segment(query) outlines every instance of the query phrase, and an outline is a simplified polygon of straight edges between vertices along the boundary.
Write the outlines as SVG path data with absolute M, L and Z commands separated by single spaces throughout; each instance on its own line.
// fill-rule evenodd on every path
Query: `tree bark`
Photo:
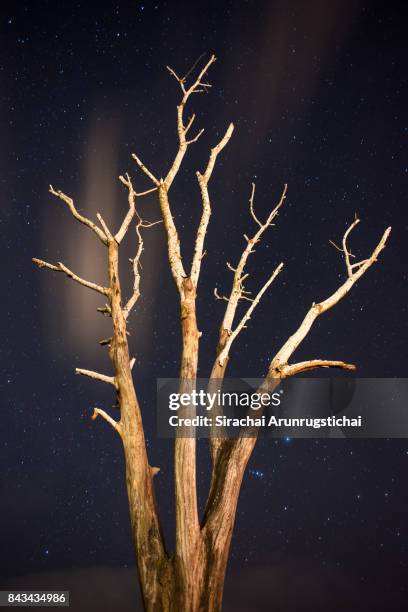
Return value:
M 135 390 L 131 371 L 125 321 L 121 301 L 121 291 L 118 270 L 118 243 L 113 238 L 109 243 L 109 268 L 110 302 L 114 333 L 110 346 L 109 354 L 114 368 L 118 403 L 120 410 L 119 432 L 123 441 L 126 469 L 126 482 L 129 505 L 132 535 L 137 556 L 137 561 L 139 576 L 145 608 L 149 612 L 158 612 L 169 610 L 173 585 L 171 565 L 165 550 L 157 512 L 153 487 L 153 472 L 148 461 L 140 409 Z
M 196 477 L 196 441 L 193 428 L 182 428 L 175 440 L 174 464 L 175 482 L 176 516 L 176 548 L 174 561 L 177 601 L 180 610 L 198 610 L 199 595 L 202 584 L 203 556 L 203 545 L 200 529 L 197 502 Z M 195 385 L 197 374 L 199 335 L 196 318 L 196 290 L 190 278 L 186 277 L 182 282 L 180 294 L 182 348 L 180 374 L 180 393 L 190 393 Z M 193 416 L 194 406 L 186 406 L 179 416 Z

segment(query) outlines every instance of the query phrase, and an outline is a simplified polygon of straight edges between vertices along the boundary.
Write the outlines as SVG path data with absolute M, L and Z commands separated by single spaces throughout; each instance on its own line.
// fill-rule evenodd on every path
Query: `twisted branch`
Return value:
M 140 260 L 144 247 L 144 243 L 141 228 L 149 228 L 163 222 L 160 220 L 153 222 L 144 222 L 138 214 L 136 213 L 138 220 L 135 229 L 137 237 L 137 249 L 135 257 L 131 261 L 133 269 L 134 278 L 133 285 L 133 292 L 123 309 L 124 318 L 127 319 L 130 312 L 136 303 L 140 296 L 140 283 L 141 279 L 140 272 Z

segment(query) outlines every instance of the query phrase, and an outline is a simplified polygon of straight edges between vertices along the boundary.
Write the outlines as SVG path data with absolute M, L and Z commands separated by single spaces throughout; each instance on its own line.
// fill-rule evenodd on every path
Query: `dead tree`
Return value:
M 32 260 L 39 266 L 63 273 L 78 283 L 101 294 L 106 304 L 97 310 L 112 318 L 112 337 L 102 342 L 108 346 L 113 372 L 109 375 L 78 368 L 75 373 L 112 385 L 121 414 L 117 421 L 102 408 L 94 408 L 92 418 L 102 417 L 117 431 L 123 443 L 132 534 L 136 553 L 139 577 L 145 608 L 149 612 L 213 612 L 221 610 L 224 579 L 239 493 L 246 466 L 256 442 L 256 437 L 222 438 L 215 435 L 210 438 L 212 465 L 211 484 L 203 516 L 199 516 L 196 485 L 196 442 L 194 436 L 174 439 L 176 538 L 174 554 L 167 553 L 155 500 L 153 476 L 159 471 L 150 465 L 146 449 L 141 411 L 132 376 L 134 360 L 130 358 L 127 336 L 128 319 L 140 296 L 140 261 L 144 245 L 143 240 L 144 230 L 154 224 L 141 219 L 137 207 L 138 199 L 150 192 L 156 192 L 166 236 L 170 268 L 179 296 L 182 345 L 181 350 L 180 385 L 184 391 L 196 379 L 200 336 L 196 315 L 196 294 L 204 252 L 204 244 L 211 213 L 209 185 L 217 159 L 230 140 L 234 127 L 231 123 L 221 140 L 212 148 L 204 171 L 196 173 L 202 204 L 201 219 L 198 226 L 191 266 L 182 259 L 179 236 L 169 198 L 172 185 L 189 147 L 198 140 L 203 130 L 189 138 L 195 118 L 194 113 L 187 121 L 184 116 L 187 103 L 192 95 L 210 88 L 205 75 L 216 59 L 213 55 L 190 85 L 169 68 L 181 89 L 181 100 L 177 108 L 178 151 L 164 178 L 159 178 L 134 154 L 135 163 L 152 184 L 151 190 L 137 192 L 128 174 L 119 177 L 128 194 L 128 211 L 118 231 L 112 232 L 98 212 L 98 224 L 80 214 L 70 197 L 50 186 L 50 192 L 65 204 L 75 219 L 88 227 L 106 247 L 109 284 L 105 287 L 81 278 L 59 261 L 56 265 L 37 259 Z M 255 187 L 253 185 L 248 207 L 256 230 L 249 236 L 245 235 L 245 247 L 236 266 L 226 263 L 233 276 L 231 291 L 227 297 L 215 292 L 216 297 L 226 302 L 210 378 L 221 384 L 226 372 L 232 345 L 249 320 L 264 294 L 282 270 L 283 262 L 278 265 L 253 298 L 245 288 L 246 264 L 256 245 L 274 222 L 286 197 L 286 184 L 280 199 L 264 222 L 257 216 L 254 206 Z M 317 318 L 337 304 L 376 261 L 387 241 L 391 228 L 387 228 L 371 255 L 360 261 L 355 261 L 347 242 L 350 234 L 360 220 L 356 217 L 345 233 L 341 246 L 335 245 L 344 258 L 346 270 L 345 281 L 326 299 L 312 304 L 300 325 L 277 352 L 271 362 L 263 383 L 264 388 L 271 389 L 282 379 L 317 368 L 339 368 L 353 370 L 356 366 L 336 360 L 317 359 L 296 363 L 290 361 L 293 354 L 308 334 Z M 132 264 L 134 277 L 133 292 L 127 301 L 123 299 L 118 268 L 119 247 L 128 230 L 134 223 L 136 231 L 136 252 Z M 248 301 L 248 308 L 240 320 L 236 322 L 237 306 L 243 300 Z

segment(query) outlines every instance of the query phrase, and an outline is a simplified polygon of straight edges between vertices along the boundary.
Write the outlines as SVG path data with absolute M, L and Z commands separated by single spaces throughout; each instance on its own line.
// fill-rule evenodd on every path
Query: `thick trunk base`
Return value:
M 144 595 L 144 605 L 146 612 L 221 612 L 227 554 L 226 555 L 194 561 L 194 571 L 187 576 L 179 574 L 175 560 L 170 560 L 167 568 L 162 568 L 154 578 L 154 583 L 149 585 L 142 582 L 142 591 Z

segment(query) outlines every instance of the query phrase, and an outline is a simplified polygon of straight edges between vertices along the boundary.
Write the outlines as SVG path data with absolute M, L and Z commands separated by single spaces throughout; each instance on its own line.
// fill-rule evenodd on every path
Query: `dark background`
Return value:
M 200 56 L 202 63 L 213 51 L 219 59 L 208 77 L 214 89 L 191 99 L 197 126 L 206 127 L 174 185 L 172 202 L 187 261 L 191 256 L 193 232 L 200 215 L 200 199 L 193 171 L 205 168 L 208 153 L 232 119 L 237 129 L 219 159 L 211 185 L 213 212 L 200 286 L 199 325 L 203 332 L 200 375 L 208 375 L 224 306 L 212 294 L 215 285 L 226 294 L 232 279 L 224 261 L 236 262 L 244 245 L 242 233 L 253 231 L 247 205 L 251 181 L 257 181 L 257 214 L 263 219 L 287 182 L 289 196 L 276 224 L 250 261 L 248 289 L 257 290 L 280 260 L 286 267 L 234 345 L 229 372 L 231 376 L 263 376 L 273 354 L 296 328 L 312 301 L 324 299 L 341 283 L 346 271 L 340 255 L 327 241 L 338 241 L 357 210 L 362 220 L 351 241 L 353 251 L 363 258 L 369 254 L 388 225 L 394 226 L 386 251 L 342 303 L 319 320 L 296 355 L 299 360 L 320 357 L 357 363 L 359 376 L 405 376 L 407 324 L 406 192 L 407 162 L 402 145 L 408 129 L 406 111 L 406 17 L 403 2 L 315 1 L 211 2 L 34 2 L 2 4 L 0 27 L 1 306 L 4 328 L 0 345 L 2 400 L 1 405 L 0 562 L 1 588 L 70 588 L 72 610 L 137 611 L 139 607 L 119 441 L 106 423 L 89 421 L 94 404 L 109 409 L 114 399 L 104 385 L 74 377 L 75 366 L 109 372 L 108 358 L 96 341 L 108 335 L 108 322 L 94 311 L 101 299 L 59 275 L 33 268 L 31 256 L 63 262 L 88 279 L 104 283 L 105 251 L 92 234 L 74 221 L 62 203 L 46 193 L 49 182 L 73 196 L 79 208 L 94 219 L 97 210 L 116 228 L 127 208 L 126 192 L 117 180 L 118 174 L 129 170 L 139 190 L 150 186 L 131 161 L 135 151 L 157 175 L 164 175 L 176 150 L 175 108 L 179 98 L 178 84 L 166 73 L 167 64 L 183 75 Z M 241 494 L 226 586 L 225 611 L 400 610 L 407 609 L 407 493 L 408 443 L 404 440 L 318 440 L 261 440 L 253 454 Z M 136 358 L 135 379 L 143 409 L 151 463 L 162 468 L 156 480 L 164 527 L 171 547 L 173 526 L 171 441 L 155 438 L 155 377 L 177 376 L 179 349 L 177 294 L 168 270 L 162 227 L 148 231 L 143 262 L 142 297 L 131 320 L 130 345 Z M 203 501 L 208 481 L 208 455 L 205 440 L 200 445 L 200 497 Z M 126 261 L 134 249 L 133 236 L 124 244 L 123 275 L 125 288 L 132 281 Z M 140 212 L 151 221 L 159 217 L 155 197 L 144 199 Z

